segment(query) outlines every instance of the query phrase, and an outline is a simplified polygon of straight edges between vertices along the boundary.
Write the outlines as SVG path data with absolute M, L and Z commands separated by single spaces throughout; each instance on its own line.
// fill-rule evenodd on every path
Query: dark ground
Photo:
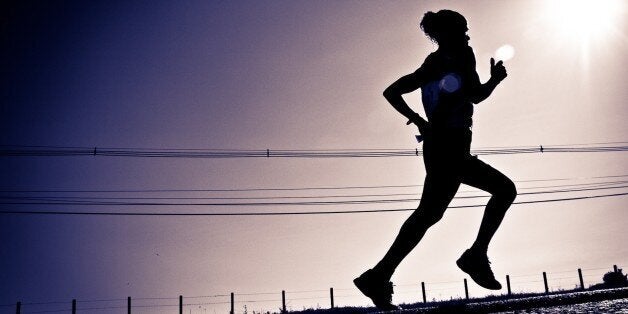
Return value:
M 449 301 L 408 304 L 402 304 L 402 310 L 395 313 L 431 313 L 490 313 L 514 311 L 528 310 L 538 308 L 542 308 L 571 305 L 592 302 L 598 302 L 610 300 L 628 299 L 628 288 L 617 288 L 615 289 L 589 290 L 585 291 L 574 290 L 548 294 L 533 294 L 506 296 L 497 296 L 466 300 L 462 299 Z M 361 313 L 378 313 L 377 309 L 372 307 L 368 308 L 356 307 L 341 307 L 343 308 L 325 309 L 313 309 L 290 313 L 315 314 L 338 314 Z

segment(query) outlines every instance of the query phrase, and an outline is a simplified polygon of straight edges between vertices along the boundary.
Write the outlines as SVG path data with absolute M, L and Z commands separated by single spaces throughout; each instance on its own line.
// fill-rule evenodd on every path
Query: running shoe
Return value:
M 383 311 L 391 311 L 400 310 L 401 308 L 393 304 L 392 305 L 393 283 L 381 278 L 371 269 L 370 269 L 364 273 L 353 281 L 356 286 L 363 294 L 371 299 L 377 308 Z
M 476 253 L 469 249 L 465 251 L 456 263 L 460 269 L 466 273 L 479 285 L 487 289 L 494 290 L 499 290 L 503 287 L 495 278 L 490 266 L 490 262 L 487 257 L 486 253 Z

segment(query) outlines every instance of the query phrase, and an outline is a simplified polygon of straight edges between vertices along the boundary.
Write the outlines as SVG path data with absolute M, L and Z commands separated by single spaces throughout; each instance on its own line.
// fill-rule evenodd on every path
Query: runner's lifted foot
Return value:
M 460 269 L 467 273 L 477 284 L 487 289 L 494 290 L 499 290 L 503 287 L 495 278 L 490 266 L 490 262 L 485 252 L 480 252 L 482 253 L 475 252 L 470 249 L 465 251 L 456 263 Z
M 377 308 L 383 311 L 387 311 L 400 310 L 401 308 L 393 304 L 392 305 L 393 284 L 387 280 L 382 278 L 371 269 L 370 269 L 364 273 L 353 281 L 357 288 L 365 295 L 371 299 Z

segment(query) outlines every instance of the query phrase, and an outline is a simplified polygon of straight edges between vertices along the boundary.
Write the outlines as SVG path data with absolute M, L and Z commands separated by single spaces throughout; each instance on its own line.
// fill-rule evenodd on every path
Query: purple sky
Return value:
M 2 14 L 2 103 L 0 109 L 0 144 L 104 147 L 242 149 L 415 148 L 414 131 L 381 97 L 382 89 L 399 77 L 415 70 L 434 48 L 417 26 L 424 11 L 450 8 L 465 14 L 482 81 L 488 79 L 489 59 L 499 47 L 507 43 L 515 48 L 514 58 L 505 63 L 509 76 L 489 99 L 476 107 L 473 147 L 506 147 L 627 141 L 628 132 L 625 85 L 627 64 L 626 7 L 623 3 L 601 21 L 590 19 L 592 33 L 568 36 L 545 1 L 189 1 L 183 2 L 147 1 L 92 3 L 68 0 L 62 4 L 6 6 Z M 0 304 L 57 300 L 194 295 L 341 288 L 351 288 L 351 280 L 380 259 L 408 213 L 325 216 L 164 218 L 160 217 L 75 217 L 0 215 Z M 0 157 L 0 189 L 7 190 L 237 189 L 278 187 L 420 185 L 425 175 L 421 159 L 409 157 L 370 159 L 158 159 L 93 156 L 89 157 Z M 625 201 L 625 197 L 512 207 L 489 252 L 497 275 L 524 274 L 628 264 Z M 626 152 L 490 156 L 481 158 L 510 176 L 521 190 L 544 184 L 525 180 L 570 178 L 545 185 L 603 182 L 590 177 L 628 174 Z M 481 215 L 481 209 L 451 210 L 401 266 L 393 280 L 399 284 L 459 280 L 463 275 L 452 262 L 473 241 Z M 286 196 L 286 192 L 216 193 L 209 196 Z M 157 209 L 175 211 L 231 211 L 239 208 L 170 207 Z M 65 210 L 64 206 L 2 206 L 9 209 Z M 294 301 L 293 307 L 327 305 L 326 298 L 313 301 Z M 419 92 L 406 97 L 413 108 L 422 113 Z M 382 205 L 354 205 L 324 209 L 375 209 Z M 367 304 L 367 299 L 355 296 L 337 304 Z M 420 193 L 417 187 L 380 193 Z M 417 295 L 399 294 L 397 301 L 418 300 Z M 383 205 L 387 208 L 415 207 L 417 203 Z M 310 191 L 295 195 L 320 196 L 326 192 Z M 254 306 L 276 310 L 273 303 Z M 471 291 L 478 295 L 487 292 L 475 286 Z M 176 196 L 208 196 L 200 192 Z M 129 209 L 98 207 L 101 211 Z

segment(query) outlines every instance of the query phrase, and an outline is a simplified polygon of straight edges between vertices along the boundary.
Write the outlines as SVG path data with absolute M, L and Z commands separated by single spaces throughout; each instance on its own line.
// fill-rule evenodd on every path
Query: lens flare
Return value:
M 514 47 L 510 45 L 506 44 L 498 48 L 495 52 L 495 59 L 498 60 L 506 61 L 511 59 L 514 57 L 515 51 Z

